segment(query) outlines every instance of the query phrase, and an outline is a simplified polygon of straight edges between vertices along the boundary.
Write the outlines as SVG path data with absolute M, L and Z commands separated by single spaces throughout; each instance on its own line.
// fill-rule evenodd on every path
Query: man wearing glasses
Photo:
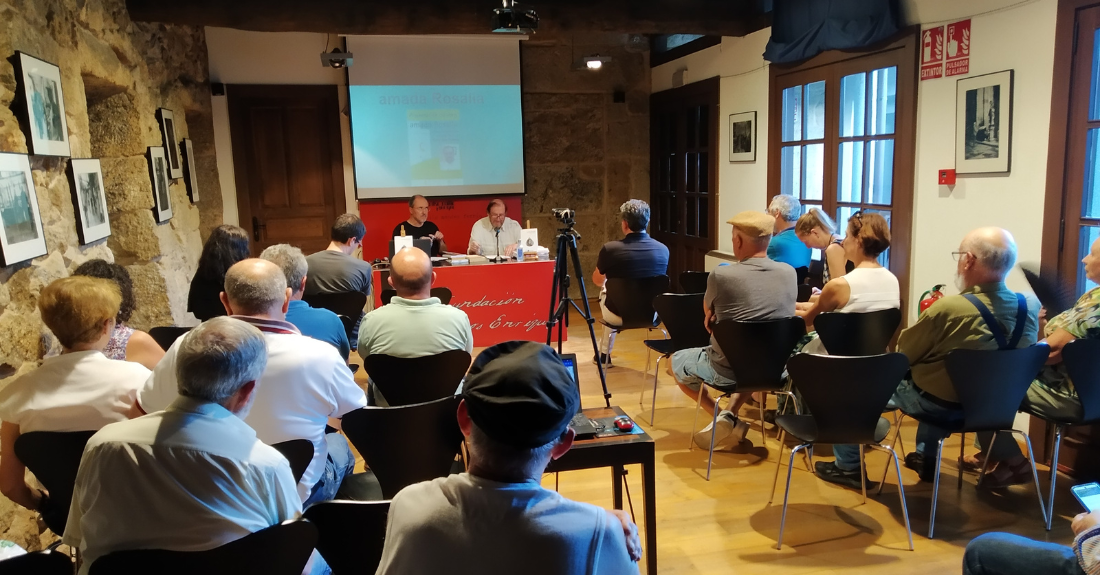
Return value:
M 369 297 L 371 292 L 372 268 L 370 264 L 355 256 L 355 252 L 362 244 L 365 233 L 365 225 L 356 214 L 346 213 L 337 217 L 331 229 L 330 244 L 325 250 L 311 254 L 306 259 L 308 268 L 304 296 L 353 292 L 360 292 Z M 347 334 L 352 345 L 357 341 L 358 320 L 352 331 Z
M 994 226 L 971 231 L 953 254 L 957 262 L 955 285 L 962 293 L 940 299 L 921 315 L 918 321 L 900 334 L 896 350 L 906 355 L 911 366 L 910 376 L 901 382 L 889 404 L 906 413 L 920 415 L 950 424 L 962 423 L 963 413 L 945 365 L 946 354 L 956 349 L 991 350 L 1028 347 L 1037 341 L 1039 301 L 1008 290 L 1004 279 L 1015 264 L 1017 250 L 1013 236 L 1006 230 Z M 916 436 L 916 451 L 905 456 L 905 465 L 918 472 L 922 481 L 934 481 L 936 448 L 940 439 L 949 435 L 948 430 L 920 421 Z M 854 445 L 838 445 L 834 447 L 836 462 L 816 462 L 816 473 L 825 480 L 857 489 L 861 488 L 859 449 Z M 995 488 L 1025 482 L 1030 479 L 1030 466 L 1025 469 L 1009 467 L 995 470 L 983 480 L 984 487 Z M 996 453 L 990 454 L 991 461 L 1004 461 L 1020 453 L 1016 442 L 1009 437 L 995 443 Z M 992 438 L 991 434 L 978 434 L 984 453 Z M 880 426 L 888 425 L 885 419 L 880 419 Z M 995 325 L 984 319 L 988 315 Z

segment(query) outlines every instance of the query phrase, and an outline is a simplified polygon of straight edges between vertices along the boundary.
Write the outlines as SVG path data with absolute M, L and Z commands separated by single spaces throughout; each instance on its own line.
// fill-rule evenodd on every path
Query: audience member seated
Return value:
M 889 404 L 909 414 L 921 415 L 951 424 L 962 423 L 963 414 L 945 364 L 946 355 L 955 349 L 998 350 L 999 346 L 994 330 L 1009 344 L 1017 322 L 1026 322 L 1016 347 L 1026 347 L 1036 343 L 1038 303 L 1029 298 L 1021 315 L 1018 294 L 1008 289 L 1004 282 L 1016 259 L 1016 244 L 1011 234 L 1005 229 L 989 227 L 972 231 L 964 239 L 955 255 L 958 261 L 955 282 L 961 294 L 941 298 L 922 314 L 916 323 L 901 333 L 896 350 L 906 355 L 911 366 L 910 378 L 901 382 Z M 922 481 L 934 481 L 937 441 L 949 435 L 948 430 L 920 421 L 916 435 L 916 451 L 905 456 L 905 465 L 917 471 Z M 859 449 L 854 445 L 835 445 L 836 462 L 816 462 L 816 474 L 825 480 L 857 489 L 861 488 Z M 999 468 L 983 480 L 983 486 L 994 488 L 1031 479 L 1030 469 L 1025 460 L 1023 467 Z M 1011 454 L 1019 455 L 1019 448 L 1012 437 L 1002 437 L 995 445 L 999 456 L 993 460 L 1012 459 Z M 979 305 L 989 310 L 998 325 L 988 325 L 979 310 Z M 982 446 L 988 447 L 993 434 L 978 434 Z M 886 419 L 880 419 L 880 425 L 887 426 Z M 966 296 L 973 296 L 975 304 Z
M 429 208 L 429 201 L 423 196 L 418 194 L 409 199 L 409 219 L 396 225 L 391 236 L 410 236 L 416 239 L 428 239 L 432 243 L 431 252 L 432 256 L 441 256 L 446 249 L 443 234 L 435 223 L 428 220 Z
M 649 236 L 646 230 L 650 219 L 650 207 L 645 201 L 632 199 L 621 205 L 620 210 L 622 231 L 625 237 L 621 240 L 614 240 L 607 243 L 600 250 L 592 277 L 592 281 L 601 288 L 599 299 L 603 321 L 613 326 L 622 326 L 622 319 L 607 308 L 605 301 L 606 297 L 606 280 L 615 278 L 632 279 L 653 277 L 667 274 L 669 251 L 665 245 Z M 601 354 L 610 354 L 612 329 L 604 325 L 601 340 Z M 609 358 L 604 357 L 605 363 L 609 365 Z
M 162 411 L 104 427 L 89 440 L 81 462 L 63 541 L 83 553 L 82 575 L 97 558 L 115 551 L 138 549 L 200 551 L 214 548 L 300 515 L 302 506 L 289 465 L 280 453 L 257 438 L 257 433 L 242 420 L 263 384 L 258 380 L 266 364 L 265 337 L 254 327 L 233 318 L 216 318 L 194 328 L 173 345 L 177 397 Z
M 801 214 L 801 205 L 799 200 L 793 196 L 780 194 L 773 197 L 766 212 L 775 219 L 774 234 L 767 250 L 767 256 L 774 261 L 786 263 L 795 268 L 809 267 L 811 258 L 811 249 L 801 242 L 795 230 L 796 223 Z
M 775 219 L 761 212 L 747 211 L 738 214 L 727 222 L 733 226 L 733 252 L 739 262 L 717 268 L 711 272 L 704 297 L 705 326 L 710 333 L 715 323 L 723 320 L 754 321 L 776 320 L 794 316 L 797 295 L 796 274 L 792 266 L 769 259 L 766 254 Z M 702 387 L 703 382 L 727 384 L 735 382 L 735 376 L 723 352 L 712 336 L 710 346 L 682 350 L 672 354 L 670 370 L 681 390 L 694 400 L 701 399 L 702 406 L 712 415 L 716 406 Z M 714 449 L 726 449 L 736 446 L 744 437 L 748 425 L 738 419 L 736 414 L 750 395 L 737 393 L 731 397 L 729 407 L 718 415 Z M 696 433 L 694 440 L 699 447 L 710 448 L 711 425 L 704 429 Z
M 343 323 L 337 315 L 330 310 L 314 308 L 302 300 L 307 279 L 308 264 L 305 257 L 299 248 L 286 244 L 277 244 L 268 247 L 261 253 L 260 258 L 272 262 L 281 269 L 291 290 L 290 300 L 286 314 L 286 321 L 295 325 L 303 335 L 328 343 L 335 347 L 343 358 L 348 358 L 350 351 L 350 343 Z
M 221 225 L 214 229 L 203 248 L 195 275 L 191 283 L 188 298 L 188 311 L 193 313 L 201 322 L 211 318 L 226 315 L 225 308 L 221 305 L 220 295 L 224 288 L 224 280 L 227 270 L 236 263 L 250 256 L 249 234 L 242 228 L 231 225 Z
M 25 466 L 15 454 L 14 445 L 21 434 L 38 431 L 95 431 L 110 423 L 124 421 L 138 390 L 151 372 L 138 363 L 109 359 L 103 353 L 110 340 L 121 301 L 117 288 L 108 280 L 86 277 L 71 277 L 57 280 L 41 290 L 38 304 L 42 320 L 60 342 L 62 354 L 44 359 L 38 368 L 16 379 L 0 391 L 0 453 L 0 492 L 17 504 L 45 515 L 54 514 L 63 522 L 67 510 L 50 505 L 48 494 L 27 485 L 24 478 Z
M 372 271 L 371 265 L 355 256 L 355 252 L 361 245 L 366 232 L 365 227 L 361 219 L 355 214 L 348 213 L 337 217 L 331 229 L 331 242 L 325 250 L 307 256 L 308 272 L 304 295 L 329 294 L 359 292 L 369 297 L 371 293 Z M 355 338 L 362 315 L 361 312 L 352 332 L 348 334 L 349 342 Z
M 1100 511 L 1089 513 L 1081 513 L 1074 517 L 1071 527 L 1075 536 L 1071 547 L 1043 541 L 1038 541 L 1007 533 L 985 533 L 975 538 L 967 545 L 963 559 L 963 575 L 1082 575 L 1100 573 Z
M 796 304 L 796 314 L 804 318 L 809 329 L 813 329 L 813 323 L 818 314 L 828 312 L 851 313 L 865 313 L 900 307 L 900 292 L 898 280 L 890 271 L 879 264 L 876 258 L 889 247 L 891 239 L 888 223 L 880 214 L 857 212 L 848 220 L 847 233 L 842 245 L 847 260 L 855 264 L 855 268 L 844 276 L 826 284 L 816 301 Z M 800 350 L 807 353 L 824 354 L 826 350 L 818 338 L 814 337 Z
M 491 257 L 501 256 L 509 259 L 516 256 L 521 233 L 521 228 L 519 223 L 507 217 L 507 206 L 501 199 L 492 199 L 487 206 L 487 216 L 474 223 L 471 230 L 471 235 L 467 253 Z
M 827 284 L 831 279 L 839 278 L 852 269 L 852 264 L 846 259 L 844 250 L 842 246 L 843 238 L 837 234 L 837 227 L 834 221 L 819 208 L 812 208 L 799 218 L 795 226 L 795 233 L 807 248 L 822 250 L 824 263 L 822 279 L 823 284 Z
M 613 513 L 588 504 L 571 501 L 539 485 L 547 464 L 568 452 L 575 434 L 568 424 L 579 407 L 579 391 L 553 349 L 540 343 L 511 341 L 488 348 L 478 356 L 471 369 L 457 417 L 470 452 L 469 472 L 408 486 L 395 495 L 390 507 L 385 545 L 378 574 L 447 573 L 513 573 L 561 575 L 636 573 L 641 550 L 636 528 L 624 512 Z
M 412 358 L 428 356 L 459 349 L 472 353 L 473 347 L 472 329 L 467 314 L 458 308 L 442 304 L 439 298 L 430 296 L 431 285 L 437 279 L 429 258 L 422 250 L 405 247 L 393 256 L 388 282 L 396 292 L 390 303 L 367 314 L 361 324 L 357 351 L 364 360 L 372 354 L 383 354 L 395 357 Z M 376 405 L 388 405 L 375 388 L 374 399 Z
M 282 272 L 275 264 L 262 259 L 248 259 L 234 265 L 226 275 L 223 303 L 231 316 L 253 325 L 263 332 L 267 348 L 267 366 L 260 377 L 260 391 L 244 421 L 256 430 L 257 437 L 269 445 L 294 439 L 308 439 L 314 443 L 314 456 L 298 485 L 299 494 L 306 505 L 332 499 L 343 480 L 353 469 L 354 459 L 347 441 L 339 433 L 325 434 L 326 423 L 366 404 L 364 393 L 354 381 L 344 359 L 330 345 L 302 335 L 294 325 L 285 321 L 290 292 Z M 178 398 L 177 355 L 182 340 L 176 340 L 138 394 L 132 414 L 138 415 L 167 408 Z
M 114 282 L 120 292 L 121 302 L 113 334 L 103 352 L 109 359 L 124 360 L 139 363 L 151 370 L 164 355 L 164 351 L 156 341 L 146 332 L 129 327 L 126 323 L 131 317 L 135 307 L 132 281 L 126 267 L 100 259 L 92 259 L 78 266 L 73 272 L 73 276 L 85 276 L 106 279 Z

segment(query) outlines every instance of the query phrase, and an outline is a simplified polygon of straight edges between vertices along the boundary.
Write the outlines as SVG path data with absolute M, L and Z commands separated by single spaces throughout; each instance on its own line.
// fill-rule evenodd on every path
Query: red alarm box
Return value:
M 942 169 L 938 171 L 938 183 L 941 185 L 954 185 L 956 182 L 956 171 L 953 169 Z

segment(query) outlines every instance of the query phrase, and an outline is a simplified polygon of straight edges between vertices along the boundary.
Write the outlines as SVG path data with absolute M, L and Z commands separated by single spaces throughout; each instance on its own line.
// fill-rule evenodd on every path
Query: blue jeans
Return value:
M 325 436 L 328 453 L 326 464 L 323 474 L 319 480 L 314 486 L 310 495 L 303 504 L 303 508 L 308 508 L 311 504 L 333 500 L 344 478 L 352 473 L 355 464 L 355 460 L 347 440 L 339 433 L 330 433 Z
M 1037 541 L 1006 533 L 986 533 L 974 539 L 967 545 L 963 560 L 963 575 L 1084 575 L 1072 548 L 1062 545 Z
M 698 391 L 704 381 L 709 383 L 726 384 L 734 383 L 734 381 L 719 374 L 713 369 L 705 347 L 691 348 L 675 352 L 671 357 L 671 366 L 676 379 L 694 390 Z

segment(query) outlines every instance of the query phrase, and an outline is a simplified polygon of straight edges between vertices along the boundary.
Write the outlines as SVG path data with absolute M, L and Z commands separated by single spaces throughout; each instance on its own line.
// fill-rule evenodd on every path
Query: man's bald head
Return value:
M 264 316 L 285 314 L 285 305 L 289 297 L 286 279 L 282 269 L 270 261 L 256 258 L 249 258 L 241 261 L 230 267 L 226 274 L 224 286 L 226 298 L 234 314 Z
M 390 281 L 400 298 L 409 295 L 416 295 L 429 290 L 431 285 L 433 272 L 430 258 L 421 250 L 417 248 L 404 248 L 395 254 L 391 261 Z
M 1015 263 L 1017 252 L 1016 242 L 1010 232 L 1000 227 L 985 227 L 972 230 L 961 242 L 959 251 L 965 253 L 959 258 L 956 275 L 956 285 L 961 291 L 980 284 L 987 283 L 1003 282 Z

